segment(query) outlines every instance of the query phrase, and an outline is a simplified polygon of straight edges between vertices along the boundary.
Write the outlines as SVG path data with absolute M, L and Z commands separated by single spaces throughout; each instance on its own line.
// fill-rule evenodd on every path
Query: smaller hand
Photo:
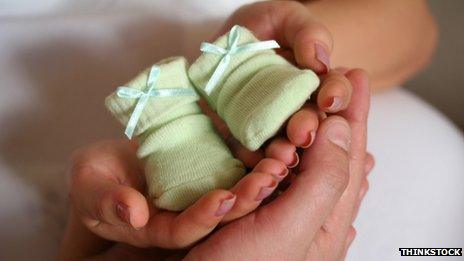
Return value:
M 222 260 L 259 259 L 272 260 L 339 260 L 343 258 L 355 235 L 355 231 L 352 225 L 360 203 L 367 189 L 366 173 L 372 166 L 373 162 L 366 159 L 365 147 L 366 143 L 366 126 L 369 107 L 369 93 L 367 77 L 362 70 L 353 70 L 346 73 L 355 93 L 348 109 L 336 115 L 329 116 L 321 122 L 317 133 L 318 137 L 312 146 L 303 153 L 299 171 L 288 188 L 277 199 L 246 216 L 223 227 L 206 240 L 195 246 L 186 257 L 187 260 L 217 259 Z
M 330 70 L 330 55 L 332 48 L 332 36 L 326 27 L 312 18 L 306 7 L 299 3 L 292 1 L 266 1 L 243 6 L 234 13 L 227 21 L 223 27 L 213 38 L 216 38 L 230 30 L 233 25 L 237 24 L 247 27 L 261 40 L 268 40 L 273 39 L 278 41 L 282 48 L 277 49 L 278 53 L 299 67 L 311 69 L 320 75 L 321 83 L 317 93 L 311 96 L 311 104 L 304 107 L 297 112 L 290 118 L 286 127 L 286 132 L 262 149 L 255 152 L 249 151 L 238 143 L 231 135 L 225 123 L 213 112 L 208 107 L 205 102 L 200 103 L 206 114 L 212 118 L 217 128 L 229 145 L 235 157 L 241 160 L 248 167 L 254 167 L 258 161 L 265 156 L 277 159 L 291 166 L 295 159 L 295 152 L 297 147 L 308 148 L 315 140 L 320 117 L 325 117 L 325 113 L 336 113 L 347 109 L 350 103 L 352 94 L 352 85 L 345 75 L 347 69 Z
M 146 186 L 142 168 L 136 156 L 137 145 L 128 141 L 105 141 L 80 150 L 74 155 L 71 171 L 71 188 L 70 197 L 73 209 L 89 230 L 106 239 L 121 242 L 140 247 L 182 248 L 190 245 L 207 235 L 221 222 L 234 220 L 254 210 L 261 202 L 265 198 L 271 194 L 278 184 L 288 173 L 285 164 L 272 158 L 264 158 L 257 164 L 252 172 L 244 177 L 239 183 L 229 190 L 215 190 L 208 193 L 187 209 L 180 213 L 157 209 L 145 197 Z
M 233 25 L 238 24 L 246 27 L 252 31 L 260 40 L 266 40 L 275 39 L 282 47 L 276 51 L 289 61 L 302 68 L 310 69 L 322 76 L 322 78 L 327 80 L 321 84 L 319 92 L 317 96 L 317 105 L 323 112 L 334 113 L 346 109 L 350 102 L 352 92 L 349 81 L 343 75 L 348 69 L 343 69 L 338 72 L 326 74 L 330 71 L 330 58 L 333 48 L 333 38 L 331 32 L 321 23 L 315 20 L 308 9 L 301 3 L 294 1 L 265 1 L 246 5 L 240 8 L 228 19 L 223 28 L 219 31 L 217 35 L 221 35 L 228 31 Z M 328 78 L 335 78 L 333 82 Z
M 323 121 L 318 131 L 319 138 L 314 142 L 314 147 L 305 151 L 300 167 L 300 173 L 296 176 L 287 190 L 273 202 L 242 218 L 229 223 L 206 240 L 196 245 L 187 256 L 195 260 L 202 257 L 225 259 L 259 257 L 279 258 L 279 255 L 301 259 L 305 257 L 310 260 L 335 260 L 344 256 L 355 235 L 355 231 L 351 225 L 355 218 L 361 202 L 368 188 L 366 176 L 373 166 L 373 159 L 369 154 L 365 156 L 366 125 L 369 97 L 365 75 L 359 69 L 346 73 L 353 85 L 355 94 L 352 103 L 348 109 L 340 114 L 347 119 L 331 116 Z M 61 259 L 68 260 L 92 256 L 96 259 L 119 258 L 129 258 L 138 259 L 183 256 L 186 252 L 168 251 L 157 248 L 143 249 L 119 243 L 111 246 L 106 242 L 96 242 L 94 235 L 88 233 L 79 239 L 79 234 L 85 233 L 86 230 L 72 212 L 61 253 Z M 95 172 L 102 174 L 112 172 L 107 177 L 114 180 L 114 173 L 131 173 L 130 169 L 136 170 L 138 162 L 135 157 L 135 146 L 123 141 L 102 143 L 88 148 L 78 153 L 75 166 L 79 170 L 80 160 L 91 165 L 92 159 L 109 170 Z M 88 191 L 76 188 L 74 192 L 82 195 L 74 200 L 78 209 L 85 210 L 86 199 L 98 208 L 98 200 L 90 197 L 99 194 L 94 192 L 103 190 Z M 126 234 L 119 235 L 125 243 L 135 236 L 134 230 L 129 228 Z M 96 214 L 94 218 L 89 219 L 94 226 L 106 221 Z M 95 212 L 90 211 L 85 214 L 80 214 L 80 218 L 88 219 Z M 158 230 L 146 228 L 144 235 L 150 233 L 155 234 Z M 350 139 L 347 145 L 339 139 Z M 129 182 L 119 178 L 121 185 Z M 89 192 L 86 198 L 81 196 Z M 136 180 L 130 181 L 137 185 Z M 88 180 L 82 176 L 82 181 Z
M 241 25 L 251 30 L 260 40 L 276 40 L 282 47 L 276 51 L 291 62 L 301 67 L 311 69 L 318 74 L 326 74 L 330 69 L 330 57 L 333 47 L 333 40 L 332 35 L 326 27 L 315 19 L 304 5 L 296 1 L 266 1 L 262 2 L 258 2 L 243 6 L 234 12 L 229 18 L 222 29 L 218 33 L 216 37 L 225 33 L 235 24 Z

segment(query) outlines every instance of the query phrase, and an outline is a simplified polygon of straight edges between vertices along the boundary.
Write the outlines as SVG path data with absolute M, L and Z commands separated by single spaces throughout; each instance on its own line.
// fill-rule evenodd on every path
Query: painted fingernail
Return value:
M 279 172 L 279 177 L 285 178 L 283 177 L 285 177 L 289 174 L 289 170 L 287 168 L 283 168 L 285 169 L 280 173 Z
M 316 55 L 316 59 L 320 62 L 325 66 L 325 68 L 323 72 L 320 72 L 323 74 L 328 72 L 330 68 L 330 58 L 328 53 L 324 46 L 323 46 L 320 44 L 316 43 L 314 46 Z
M 295 151 L 294 154 L 294 158 L 292 162 L 288 167 L 288 168 L 292 168 L 296 167 L 299 163 L 299 157 L 297 153 Z
M 326 109 L 331 112 L 335 112 L 339 110 L 341 110 L 340 109 L 342 105 L 342 99 L 339 97 L 335 96 L 331 98 L 327 101 Z
M 232 209 L 236 199 L 236 197 L 235 195 L 231 195 L 230 197 L 223 200 L 217 210 L 215 214 L 217 217 L 222 216 Z
M 289 173 L 289 170 L 287 168 L 283 168 L 285 169 L 281 172 L 276 174 L 273 174 L 275 177 L 276 178 L 280 181 L 284 179 Z
M 332 121 L 328 127 L 327 131 L 328 139 L 333 143 L 348 152 L 349 150 L 351 140 L 350 137 L 350 129 L 347 123 L 346 123 L 342 121 Z
M 260 190 L 256 198 L 255 197 L 255 201 L 261 201 L 267 197 L 272 194 L 272 193 L 276 187 L 278 182 L 274 181 L 268 186 L 264 187 L 263 186 Z
M 118 203 L 116 206 L 116 212 L 119 218 L 124 222 L 130 225 L 130 212 L 127 205 L 126 205 L 122 203 Z
M 309 134 L 309 136 L 307 140 L 304 144 L 301 145 L 301 148 L 305 149 L 310 147 L 313 143 L 315 139 L 316 133 L 313 129 Z

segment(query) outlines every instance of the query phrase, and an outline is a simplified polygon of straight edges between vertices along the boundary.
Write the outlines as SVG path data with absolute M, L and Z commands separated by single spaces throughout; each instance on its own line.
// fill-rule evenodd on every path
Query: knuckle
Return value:
M 327 164 L 326 167 L 326 173 L 325 184 L 326 188 L 332 192 L 337 192 L 339 193 L 344 191 L 348 184 L 349 180 L 349 169 L 348 164 Z
M 259 169 L 259 170 L 263 169 L 267 166 L 271 164 L 275 164 L 274 159 L 270 158 L 265 158 L 261 160 L 260 160 L 256 166 L 255 165 L 255 169 Z
M 368 73 L 365 69 L 360 68 L 356 68 L 352 70 L 352 73 L 357 74 L 361 77 L 365 77 L 369 78 L 369 74 Z
M 73 165 L 70 170 L 69 173 L 70 180 L 69 187 L 69 197 L 72 202 L 76 200 L 76 198 L 80 196 L 79 194 L 82 190 L 82 189 L 86 187 L 88 183 L 88 176 L 90 172 L 91 174 L 92 169 L 90 166 L 82 165 Z
M 170 237 L 170 244 L 169 244 L 171 248 L 182 249 L 180 248 L 185 248 L 189 246 L 194 243 L 194 241 L 189 239 L 185 236 L 185 232 L 184 234 L 181 229 L 180 229 L 176 226 L 172 226 Z
M 92 212 L 93 218 L 101 221 L 105 221 L 107 220 L 105 217 L 109 216 L 104 213 L 106 213 L 106 209 L 109 209 L 110 204 L 112 204 L 112 194 L 110 190 L 107 190 L 102 193 L 100 197 L 96 200 L 93 206 L 93 214 Z
M 332 88 L 337 88 L 350 89 L 353 87 L 352 86 L 349 80 L 342 74 L 338 72 L 334 71 L 333 70 L 324 80 L 324 86 L 332 86 Z
M 348 233 L 349 233 L 349 238 L 350 236 L 351 241 L 354 240 L 355 236 L 356 238 L 357 233 L 356 229 L 352 226 L 351 226 Z
M 103 221 L 104 219 L 104 206 L 105 204 L 103 200 L 99 200 L 95 205 L 94 214 L 95 215 L 94 217 L 95 219 Z
M 366 190 L 366 192 L 369 188 L 369 183 L 367 179 L 364 179 L 363 184 L 362 183 L 363 190 Z
M 95 231 L 101 224 L 101 222 L 99 220 L 88 218 L 84 216 L 81 216 L 80 218 L 83 224 L 88 228 L 94 232 L 97 232 Z
M 71 184 L 80 184 L 85 180 L 87 171 L 90 171 L 90 166 L 79 164 L 72 164 L 69 172 L 71 180 Z
M 333 39 L 332 35 L 328 29 L 323 25 L 321 24 L 317 24 L 312 21 L 308 21 L 308 22 L 305 27 L 304 33 L 310 35 L 311 38 L 316 40 L 318 41 L 325 46 L 328 50 L 330 53 L 333 49 Z
M 368 164 L 373 167 L 375 166 L 375 159 L 372 154 L 368 153 L 367 154 L 367 164 Z

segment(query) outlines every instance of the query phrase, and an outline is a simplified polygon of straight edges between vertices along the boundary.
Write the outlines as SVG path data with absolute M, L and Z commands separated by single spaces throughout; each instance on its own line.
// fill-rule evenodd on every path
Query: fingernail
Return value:
M 341 107 L 342 103 L 342 99 L 340 97 L 334 96 L 327 102 L 326 109 L 331 112 L 335 112 L 339 110 Z
M 87 224 L 92 227 L 98 227 L 96 226 L 100 225 L 101 221 L 93 219 L 92 219 L 90 220 L 89 220 Z
M 217 210 L 215 214 L 217 217 L 222 216 L 228 212 L 229 211 L 230 211 L 233 206 L 235 202 L 236 197 L 237 196 L 233 195 L 232 196 L 223 200 Z
M 129 207 L 122 203 L 118 203 L 116 206 L 116 212 L 119 218 L 124 222 L 130 225 L 130 212 L 128 208 Z
M 289 173 L 289 171 L 286 167 L 282 172 L 277 174 L 276 176 L 275 174 L 276 177 L 279 181 L 284 179 Z
M 261 201 L 270 195 L 271 195 L 277 185 L 277 182 L 275 181 L 274 180 L 271 184 L 271 185 L 264 187 L 261 188 L 256 198 L 255 197 L 255 201 Z
M 315 139 L 316 132 L 313 129 L 309 134 L 308 140 L 303 144 L 300 147 L 304 149 L 309 148 L 313 143 Z
M 293 168 L 297 166 L 299 162 L 299 157 L 297 153 L 295 151 L 294 154 L 294 158 L 292 162 L 288 167 L 289 168 Z
M 322 74 L 326 73 L 329 71 L 330 67 L 330 58 L 328 53 L 325 48 L 320 44 L 316 43 L 314 46 L 316 55 L 316 59 L 320 62 L 325 66 L 325 68 L 323 72 L 320 73 Z
M 350 143 L 350 130 L 348 124 L 342 121 L 333 121 L 328 127 L 327 133 L 328 137 L 329 140 L 336 145 L 348 152 L 349 151 Z

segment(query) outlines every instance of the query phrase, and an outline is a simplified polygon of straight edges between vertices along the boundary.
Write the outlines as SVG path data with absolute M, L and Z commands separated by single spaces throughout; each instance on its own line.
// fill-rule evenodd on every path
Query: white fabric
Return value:
M 122 136 L 122 129 L 103 108 L 103 98 L 119 84 L 124 83 L 145 66 L 167 56 L 178 54 L 194 57 L 198 52 L 199 43 L 221 25 L 221 20 L 239 6 L 250 1 L 185 0 L 155 1 L 79 0 L 46 0 L 38 2 L 31 0 L 0 0 L 0 149 L 0 260 L 51 259 L 55 253 L 65 220 L 66 191 L 65 180 L 66 162 L 71 152 L 77 147 L 98 139 Z M 377 158 L 377 165 L 371 177 L 371 187 L 356 223 L 358 236 L 350 252 L 349 260 L 386 260 L 399 259 L 398 247 L 455 247 L 464 245 L 463 223 L 464 215 L 464 143 L 462 134 L 442 115 L 413 95 L 403 90 L 397 90 L 373 97 L 368 146 Z
M 370 177 L 370 189 L 364 201 L 355 225 L 358 233 L 350 251 L 348 260 L 404 260 L 399 258 L 399 247 L 464 247 L 464 164 L 464 136 L 441 114 L 417 97 L 403 90 L 396 90 L 392 92 L 375 95 L 372 100 L 369 127 L 369 150 L 376 156 L 376 166 Z M 454 256 L 449 260 L 456 260 Z

